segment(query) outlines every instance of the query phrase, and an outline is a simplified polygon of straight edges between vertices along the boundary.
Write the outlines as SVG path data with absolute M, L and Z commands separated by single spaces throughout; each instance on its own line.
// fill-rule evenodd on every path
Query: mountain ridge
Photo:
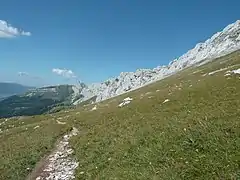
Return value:
M 0 98 L 4 98 L 10 96 L 18 94 L 21 94 L 26 92 L 31 89 L 34 89 L 34 87 L 26 86 L 18 83 L 4 82 L 0 82 Z
M 189 50 L 181 56 L 169 62 L 169 64 L 164 66 L 158 66 L 152 69 L 138 69 L 134 72 L 121 72 L 119 76 L 112 78 L 100 83 L 95 83 L 79 88 L 83 98 L 76 101 L 72 104 L 76 105 L 97 95 L 96 102 L 99 102 L 110 98 L 127 92 L 141 87 L 148 84 L 167 77 L 186 68 L 196 65 L 200 65 L 208 62 L 215 58 L 220 57 L 240 49 L 240 20 L 237 21 L 227 26 L 221 31 L 216 33 L 204 42 L 197 43 L 194 48 Z
M 78 99 L 82 96 L 76 96 L 73 90 L 73 89 L 72 85 L 59 85 L 57 86 L 51 86 L 39 88 L 34 89 L 29 91 L 22 94 L 11 96 L 0 101 L 0 118 L 7 117 L 27 115 L 28 116 L 46 113 L 47 112 L 56 112 L 61 110 L 72 105 L 72 100 L 77 99 Z

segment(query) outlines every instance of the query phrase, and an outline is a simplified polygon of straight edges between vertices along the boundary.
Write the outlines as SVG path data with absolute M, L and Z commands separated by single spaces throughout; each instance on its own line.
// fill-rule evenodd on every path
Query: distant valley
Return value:
M 63 109 L 63 108 L 71 106 L 73 101 L 82 97 L 79 93 L 74 94 L 73 85 L 59 85 L 57 86 L 51 86 L 39 88 L 31 89 L 30 88 L 27 92 L 15 95 L 5 98 L 0 101 L 0 118 L 5 117 L 28 115 L 28 116 L 33 115 L 42 114 L 48 112 L 56 112 Z

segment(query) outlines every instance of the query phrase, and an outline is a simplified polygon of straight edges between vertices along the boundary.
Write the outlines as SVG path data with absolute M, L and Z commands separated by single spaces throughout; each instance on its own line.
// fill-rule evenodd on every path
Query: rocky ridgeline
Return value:
M 229 25 L 220 32 L 218 32 L 209 39 L 202 43 L 198 43 L 194 48 L 190 50 L 185 54 L 178 58 L 172 61 L 166 66 L 160 66 L 153 69 L 139 69 L 135 72 L 122 72 L 118 77 L 110 79 L 102 83 L 98 83 L 92 84 L 88 86 L 82 84 L 78 87 L 81 94 L 82 98 L 74 102 L 75 105 L 90 98 L 96 95 L 96 102 L 97 102 L 116 96 L 143 86 L 147 84 L 164 78 L 181 70 L 191 66 L 205 63 L 211 60 L 211 59 L 225 55 L 234 51 L 240 49 L 240 19 L 234 23 Z

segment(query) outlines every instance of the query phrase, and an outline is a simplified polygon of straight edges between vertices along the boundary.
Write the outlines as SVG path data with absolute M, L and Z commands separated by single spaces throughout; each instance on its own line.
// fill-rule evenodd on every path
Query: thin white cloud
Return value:
M 30 74 L 27 72 L 19 72 L 17 73 L 19 77 L 26 78 L 34 79 L 38 80 L 42 80 L 44 78 Z
M 25 72 L 18 72 L 18 76 L 22 77 L 23 76 L 29 76 L 29 73 Z
M 62 76 L 66 78 L 76 78 L 77 77 L 72 70 L 64 69 L 63 69 L 56 68 L 52 69 L 52 72 L 58 75 Z
M 14 27 L 10 24 L 3 20 L 0 20 L 0 38 L 11 38 L 19 36 L 31 36 L 31 33 L 30 32 L 26 32 Z

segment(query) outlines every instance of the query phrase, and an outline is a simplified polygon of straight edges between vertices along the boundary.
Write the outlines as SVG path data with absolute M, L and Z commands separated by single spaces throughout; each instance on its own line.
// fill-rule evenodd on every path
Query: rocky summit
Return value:
M 141 87 L 154 81 L 162 79 L 179 71 L 189 67 L 198 65 L 206 63 L 210 61 L 215 58 L 225 55 L 234 51 L 240 49 L 240 20 L 237 20 L 235 23 L 231 24 L 226 27 L 220 32 L 218 32 L 204 42 L 203 43 L 199 43 L 192 49 L 180 57 L 172 61 L 166 66 L 159 66 L 153 69 L 139 69 L 134 72 L 122 72 L 118 77 L 109 79 L 104 82 L 87 85 L 80 84 L 80 85 L 75 87 L 78 91 L 75 90 L 76 93 L 81 93 L 82 97 L 74 102 L 75 105 L 79 103 L 87 100 L 93 97 L 96 97 L 96 102 L 98 102 L 127 92 Z

